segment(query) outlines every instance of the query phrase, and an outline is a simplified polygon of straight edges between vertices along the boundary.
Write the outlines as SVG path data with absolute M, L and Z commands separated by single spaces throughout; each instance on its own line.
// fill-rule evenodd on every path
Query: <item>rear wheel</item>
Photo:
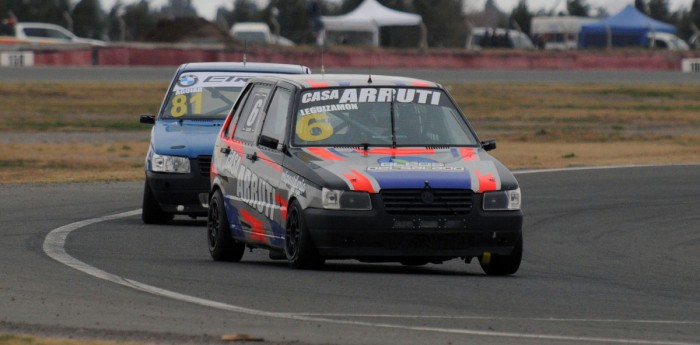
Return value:
M 144 184 L 143 200 L 142 207 L 142 221 L 146 224 L 164 224 L 173 219 L 174 215 L 163 211 L 160 206 L 151 189 L 147 181 Z
M 499 255 L 493 254 L 487 263 L 483 258 L 480 260 L 480 264 L 483 270 L 487 275 L 498 276 L 502 276 L 514 274 L 518 270 L 521 263 L 522 257 L 523 244 L 522 235 L 520 235 L 511 254 L 507 255 Z
M 322 267 L 325 261 L 324 257 L 321 257 L 311 239 L 307 228 L 306 227 L 301 208 L 297 201 L 293 201 L 289 206 L 285 232 L 285 253 L 290 266 L 294 268 L 305 269 L 313 269 Z
M 226 213 L 223 196 L 220 190 L 217 190 L 212 197 L 209 204 L 207 228 L 208 245 L 210 254 L 215 261 L 228 261 L 237 262 L 241 260 L 245 249 L 245 244 L 237 241 L 230 235 L 230 227 Z

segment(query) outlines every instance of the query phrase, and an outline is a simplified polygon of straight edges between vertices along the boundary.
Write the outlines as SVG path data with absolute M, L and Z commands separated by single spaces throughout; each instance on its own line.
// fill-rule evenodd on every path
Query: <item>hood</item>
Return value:
M 186 157 L 195 158 L 199 156 L 211 156 L 216 138 L 222 126 L 223 120 L 159 120 L 155 123 L 152 134 L 151 144 L 156 153 L 163 155 L 186 156 Z
M 310 167 L 320 179 L 319 183 L 330 188 L 365 191 L 375 193 L 383 189 L 421 189 L 425 188 L 446 189 L 467 189 L 478 192 L 517 188 L 517 182 L 512 174 L 498 161 L 480 148 L 370 148 L 366 151 L 358 148 L 304 148 L 295 154 L 305 165 Z

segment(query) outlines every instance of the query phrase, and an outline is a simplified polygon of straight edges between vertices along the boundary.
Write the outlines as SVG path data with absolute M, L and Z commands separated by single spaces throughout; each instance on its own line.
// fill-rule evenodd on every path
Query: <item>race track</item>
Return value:
M 143 226 L 138 215 L 143 183 L 115 183 L 1 186 L 0 215 L 0 332 L 76 336 L 175 343 L 217 343 L 222 335 L 246 333 L 271 343 L 320 344 L 699 344 L 700 338 L 700 213 L 696 211 L 700 200 L 700 165 L 533 172 L 518 173 L 524 197 L 525 262 L 513 277 L 486 277 L 475 262 L 470 265 L 457 261 L 415 268 L 391 264 L 364 264 L 353 261 L 331 261 L 322 272 L 290 270 L 284 262 L 270 260 L 265 251 L 246 252 L 241 263 L 211 262 L 206 246 L 204 222 L 183 218 L 164 226 Z

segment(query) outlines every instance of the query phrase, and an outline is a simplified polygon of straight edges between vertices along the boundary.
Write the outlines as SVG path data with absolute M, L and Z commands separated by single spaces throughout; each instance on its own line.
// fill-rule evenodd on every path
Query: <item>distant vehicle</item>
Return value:
M 0 36 L 0 43 L 10 43 L 49 44 L 63 44 L 67 43 L 78 44 L 84 44 L 92 46 L 105 46 L 106 42 L 99 40 L 78 37 L 68 30 L 58 25 L 45 23 L 21 22 L 15 23 L 11 22 L 3 26 L 3 32 Z
M 245 83 L 254 76 L 265 74 L 310 74 L 309 68 L 299 65 L 264 63 L 227 63 L 192 63 L 181 65 L 177 70 L 163 101 L 158 115 L 143 115 L 139 118 L 141 123 L 153 125 L 148 153 L 145 162 L 145 179 L 142 210 L 142 221 L 147 224 L 162 224 L 172 219 L 177 214 L 187 215 L 191 217 L 206 216 L 209 185 L 210 163 L 216 136 Z
M 525 34 L 516 30 L 500 28 L 476 27 L 471 30 L 471 36 L 467 38 L 465 46 L 466 49 L 473 49 L 477 50 L 487 48 L 502 48 L 525 49 L 534 49 L 535 47 L 529 37 Z
M 648 47 L 658 49 L 677 50 L 686 51 L 690 49 L 687 43 L 680 38 L 675 35 L 669 33 L 661 32 L 649 32 L 647 35 L 648 41 Z
M 537 16 L 532 19 L 531 24 L 531 34 L 537 45 L 541 48 L 547 50 L 562 50 L 577 49 L 581 27 L 583 25 L 599 21 L 599 18 L 592 18 L 573 16 Z
M 266 44 L 286 46 L 295 46 L 294 42 L 286 38 L 272 34 L 269 27 L 266 23 L 258 22 L 243 22 L 234 24 L 230 31 L 233 38 L 239 41 L 244 41 L 251 44 Z

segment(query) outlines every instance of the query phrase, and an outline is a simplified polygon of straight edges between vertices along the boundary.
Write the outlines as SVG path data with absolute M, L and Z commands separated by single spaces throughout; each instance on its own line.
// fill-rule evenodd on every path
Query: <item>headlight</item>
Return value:
M 371 210 L 371 202 L 369 194 L 365 192 L 344 191 L 338 190 L 331 190 L 323 187 L 322 192 L 322 204 L 325 209 L 356 210 Z
M 188 158 L 175 156 L 159 155 L 154 153 L 151 159 L 151 170 L 154 172 L 181 173 L 190 173 L 190 162 Z
M 483 209 L 487 211 L 494 211 L 517 210 L 521 209 L 521 197 L 520 188 L 514 190 L 510 190 L 493 192 L 487 192 L 483 194 Z

